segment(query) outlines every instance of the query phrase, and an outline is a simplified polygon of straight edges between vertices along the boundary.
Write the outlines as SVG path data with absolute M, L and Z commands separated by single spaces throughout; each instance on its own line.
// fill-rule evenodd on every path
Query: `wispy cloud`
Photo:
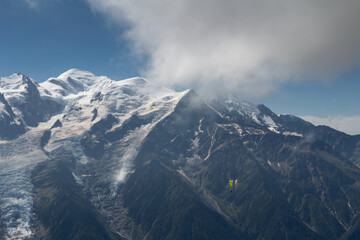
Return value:
M 40 0 L 23 0 L 30 8 L 34 9 L 38 9 Z
M 329 126 L 340 131 L 353 135 L 360 134 L 360 116 L 337 116 L 327 117 L 305 116 L 301 116 L 303 119 L 312 123 L 315 125 L 324 125 Z
M 360 1 L 356 0 L 339 1 L 335 0 L 302 1 L 294 0 L 224 0 L 186 0 L 176 1 L 154 0 L 87 0 L 94 11 L 102 13 L 110 22 L 122 24 L 126 22 L 131 26 L 125 37 L 132 42 L 134 53 L 148 55 L 150 59 L 148 66 L 144 71 L 145 76 L 168 84 L 202 88 L 207 91 L 223 89 L 236 91 L 246 96 L 261 96 L 274 91 L 281 82 L 305 79 L 328 79 L 354 66 L 359 66 L 360 56 L 358 23 L 360 22 Z

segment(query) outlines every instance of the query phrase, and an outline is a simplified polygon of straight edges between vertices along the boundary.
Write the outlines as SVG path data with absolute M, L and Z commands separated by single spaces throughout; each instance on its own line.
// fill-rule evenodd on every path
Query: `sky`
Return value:
M 141 76 L 176 89 L 193 88 L 203 96 L 208 98 L 228 92 L 234 93 L 241 99 L 265 104 L 277 114 L 288 113 L 303 117 L 316 124 L 325 124 L 351 134 L 360 134 L 359 118 L 360 114 L 360 32 L 358 28 L 360 21 L 360 0 L 320 0 L 316 1 L 274 0 L 183 0 L 179 1 L 147 0 L 0 0 L 0 76 L 8 76 L 15 72 L 21 72 L 39 82 L 58 75 L 71 68 L 83 69 L 118 80 L 136 76 Z

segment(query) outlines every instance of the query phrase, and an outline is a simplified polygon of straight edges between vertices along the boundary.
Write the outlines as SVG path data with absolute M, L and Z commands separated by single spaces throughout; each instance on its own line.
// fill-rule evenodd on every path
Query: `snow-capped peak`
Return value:
M 112 80 L 104 76 L 95 76 L 92 72 L 76 69 L 71 69 L 59 75 L 57 78 L 49 78 L 46 82 L 39 84 L 46 89 L 51 92 L 51 95 L 56 96 L 66 96 L 70 94 L 78 94 L 79 92 L 90 91 L 97 91 L 98 89 L 110 84 L 111 84 Z
M 65 80 L 69 77 L 70 77 L 77 80 L 81 80 L 94 78 L 95 76 L 94 74 L 88 71 L 76 69 L 69 69 L 69 70 L 61 74 L 56 78 L 60 79 Z
M 75 80 L 89 87 L 102 82 L 111 82 L 112 80 L 105 76 L 96 76 L 92 73 L 88 71 L 76 69 L 71 69 L 67 71 L 58 76 L 57 79 L 65 81 L 69 81 L 69 77 L 70 78 L 73 80 Z
M 257 118 L 260 114 L 260 110 L 258 109 L 258 105 L 246 101 L 242 101 L 238 99 L 235 95 L 231 94 L 226 94 L 225 96 L 221 97 L 218 101 L 225 106 L 228 110 L 233 111 L 237 111 L 242 115 L 251 119 L 258 123 L 259 122 Z
M 114 144 L 114 157 L 106 160 L 111 160 L 111 169 L 104 167 L 111 178 L 114 188 L 123 182 L 126 176 L 132 172 L 132 162 L 147 135 L 160 121 L 173 112 L 179 101 L 186 95 L 188 91 L 178 92 L 163 87 L 139 77 L 119 81 L 115 81 L 103 76 L 96 76 L 90 72 L 75 69 L 71 69 L 55 78 L 51 78 L 40 84 L 23 84 L 22 75 L 16 74 L 4 79 L 0 79 L 1 84 L 0 91 L 1 93 L 3 85 L 14 90 L 3 93 L 4 97 L 21 121 L 26 118 L 36 123 L 26 129 L 22 135 L 11 141 L 5 140 L 0 146 L 0 159 L 5 159 L 0 166 L 0 181 L 11 183 L 7 186 L 0 185 L 0 191 L 6 188 L 8 195 L 3 198 L 0 207 L 3 216 L 9 216 L 16 213 L 21 221 L 14 223 L 11 217 L 4 221 L 7 233 L 12 236 L 15 231 L 24 231 L 24 235 L 18 235 L 22 239 L 31 235 L 30 225 L 32 213 L 31 205 L 33 196 L 28 171 L 35 163 L 49 159 L 44 150 L 49 152 L 60 148 L 70 152 L 80 163 L 78 167 L 79 171 L 86 171 L 85 163 L 93 161 L 94 156 L 85 155 L 82 139 L 89 135 L 90 141 L 97 141 L 90 132 L 93 126 L 97 126 L 110 116 L 115 120 L 110 129 L 105 129 L 103 134 L 110 133 L 114 134 L 125 129 L 123 137 L 116 135 L 119 139 L 113 139 L 111 144 Z M 4 100 L 0 102 L 0 115 L 11 120 L 10 115 Z M 44 146 L 40 144 L 43 134 L 51 131 L 50 138 Z M 9 189 L 15 189 L 19 194 L 15 198 Z M 23 185 L 18 183 L 19 176 L 25 180 Z M 56 122 L 60 122 L 61 127 L 54 127 Z M 15 89 L 22 84 L 25 88 Z M 126 130 L 129 126 L 133 126 L 130 130 Z M 24 207 L 24 201 L 29 208 Z M 21 172 L 18 170 L 21 164 Z M 9 176 L 9 172 L 14 174 Z M 25 104 L 26 108 L 22 108 Z M 36 113 L 32 115 L 28 113 Z
M 228 96 L 223 97 L 219 100 L 228 110 L 232 111 L 236 111 L 244 117 L 262 126 L 267 127 L 271 131 L 278 133 L 279 128 L 281 127 L 277 120 L 273 117 L 279 118 L 263 105 L 259 104 L 255 104 L 245 101 L 241 101 L 235 96 L 231 94 L 226 95 Z
M 5 92 L 8 90 L 19 90 L 24 87 L 25 84 L 29 81 L 31 81 L 30 78 L 29 78 L 21 73 L 14 73 L 14 74 L 8 77 L 4 77 L 0 78 L 0 92 Z
M 135 85 L 139 85 L 148 83 L 150 82 L 146 79 L 139 77 L 132 77 L 134 78 L 130 78 L 123 81 L 126 81 L 130 82 Z

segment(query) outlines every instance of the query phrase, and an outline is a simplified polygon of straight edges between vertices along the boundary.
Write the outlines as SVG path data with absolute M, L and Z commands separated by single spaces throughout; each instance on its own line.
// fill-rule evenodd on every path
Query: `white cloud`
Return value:
M 283 0 L 184 0 L 176 1 L 154 0 L 87 0 L 94 11 L 103 13 L 106 18 L 114 23 L 122 24 L 126 22 L 130 24 L 130 28 L 125 37 L 133 43 L 133 50 L 138 54 L 147 54 L 150 58 L 149 65 L 144 71 L 144 76 L 167 84 L 201 88 L 206 91 L 232 90 L 247 96 L 261 96 L 274 91 L 281 82 L 304 79 L 328 79 L 354 66 L 359 66 L 360 58 L 360 32 L 358 28 L 360 20 L 360 0 L 319 0 L 315 1 Z
M 315 125 L 324 125 L 329 126 L 340 131 L 353 135 L 360 134 L 360 116 L 338 116 L 326 117 L 306 116 L 301 116 L 301 118 L 314 124 Z

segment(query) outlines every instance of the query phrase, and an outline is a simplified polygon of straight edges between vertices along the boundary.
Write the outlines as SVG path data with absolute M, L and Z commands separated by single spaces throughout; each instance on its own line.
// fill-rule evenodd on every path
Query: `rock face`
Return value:
M 41 98 L 39 93 L 38 86 L 32 81 L 28 77 L 22 76 L 25 86 L 25 90 L 24 94 L 25 100 L 24 102 L 20 102 L 13 105 L 22 113 L 23 119 L 28 126 L 35 127 L 37 126 L 39 122 L 47 121 L 50 117 L 56 113 L 60 112 L 62 110 L 63 106 L 54 100 L 45 98 Z
M 39 85 L 30 80 L 32 84 L 24 86 L 21 81 L 10 84 L 8 78 L 2 86 L 2 116 L 8 116 L 10 123 L 22 124 L 24 130 L 15 134 L 0 147 L 0 170 L 0 180 L 16 177 L 22 181 L 17 187 L 26 186 L 31 183 L 35 195 L 10 195 L 5 187 L 0 186 L 1 238 L 70 239 L 358 239 L 360 230 L 360 136 L 351 136 L 324 126 L 317 126 L 291 115 L 276 115 L 267 107 L 239 101 L 233 97 L 206 102 L 193 91 L 176 92 L 159 86 L 141 78 L 135 78 L 116 82 L 104 77 L 97 77 L 88 72 L 72 69 L 56 78 L 52 78 Z M 31 155 L 13 149 L 22 148 L 31 146 L 35 154 Z M 24 209 L 18 204 L 26 198 L 32 207 Z M 25 103 L 18 104 L 19 93 L 27 96 Z M 28 101 L 37 106 L 19 107 L 26 105 Z M 228 186 L 231 179 L 234 186 Z
M 3 94 L 0 93 L 0 139 L 13 139 L 22 134 L 25 133 L 25 127 L 23 123 L 17 118 L 13 111 L 11 107 L 6 100 Z
M 62 111 L 64 106 L 55 99 L 46 94 L 40 95 L 40 91 L 45 91 L 38 84 L 29 78 L 19 73 L 18 73 L 6 78 L 0 78 L 0 128 L 4 131 L 0 131 L 0 137 L 4 139 L 13 139 L 26 132 L 26 127 L 34 127 L 38 126 L 39 122 L 44 122 L 49 120 L 51 116 Z M 2 107 L 5 110 L 1 110 Z

